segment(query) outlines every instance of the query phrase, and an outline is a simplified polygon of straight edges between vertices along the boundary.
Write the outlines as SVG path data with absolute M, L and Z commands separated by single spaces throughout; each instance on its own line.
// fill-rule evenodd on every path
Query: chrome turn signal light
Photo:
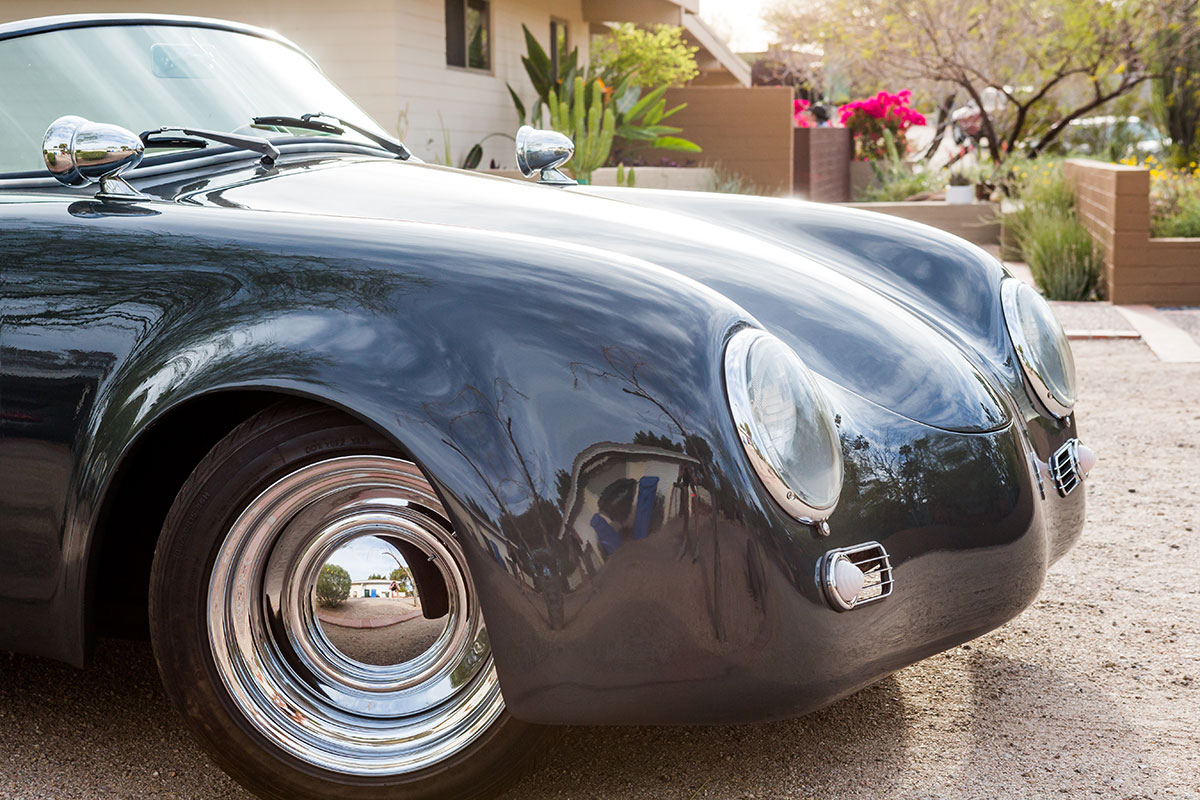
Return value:
M 875 541 L 856 546 L 832 550 L 823 556 L 819 566 L 820 581 L 828 602 L 836 611 L 847 611 L 866 604 L 882 600 L 891 595 L 893 588 L 892 569 L 889 556 L 883 546 Z

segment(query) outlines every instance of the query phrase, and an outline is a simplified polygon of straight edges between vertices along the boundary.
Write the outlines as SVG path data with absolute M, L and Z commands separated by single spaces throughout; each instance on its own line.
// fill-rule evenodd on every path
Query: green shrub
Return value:
M 769 196 L 771 193 L 765 191 L 755 183 L 746 178 L 740 173 L 728 170 L 719 164 L 712 165 L 713 172 L 706 185 L 704 191 L 716 193 L 755 195 Z
M 608 85 L 615 86 L 628 77 L 636 75 L 633 83 L 644 86 L 682 86 L 699 75 L 695 54 L 700 48 L 689 44 L 682 26 L 658 24 L 651 29 L 641 28 L 631 22 L 612 26 L 604 36 L 594 38 L 591 47 L 591 66 L 593 73 L 602 77 Z
M 1020 187 L 1020 198 L 1025 205 L 1031 206 L 1043 212 L 1072 212 L 1075 207 L 1075 199 L 1073 190 L 1063 174 L 1061 163 L 1049 163 L 1040 167 L 1035 167 L 1030 171 L 1023 172 Z
M 900 202 L 919 194 L 934 191 L 944 186 L 940 173 L 925 170 L 910 171 L 905 168 L 893 165 L 886 168 L 875 167 L 876 175 L 879 180 L 878 185 L 869 185 L 858 190 L 856 199 L 863 202 Z
M 1029 260 L 1028 251 L 1026 245 L 1030 232 L 1038 221 L 1050 217 L 1074 218 L 1075 200 L 1073 191 L 1062 172 L 1061 163 L 1047 159 L 1035 162 L 1026 162 L 1013 165 L 1003 184 L 1007 193 L 1018 201 L 1017 209 L 1002 216 L 1002 222 L 1006 247 L 1012 247 L 1005 254 L 1007 260 Z
M 1169 170 L 1151 168 L 1151 236 L 1156 237 L 1200 237 L 1200 177 L 1195 169 Z
M 351 587 L 351 577 L 345 569 L 337 565 L 331 564 L 325 564 L 320 571 L 315 589 L 315 594 L 318 605 L 325 607 L 337 607 L 348 598 Z
M 1200 237 L 1200 194 L 1182 199 L 1175 214 L 1157 219 L 1152 224 L 1152 237 Z
M 1096 294 L 1102 270 L 1103 258 L 1100 249 L 1095 245 L 1089 232 L 1073 215 L 1052 213 L 1028 218 L 1022 233 L 1022 248 L 1036 283 L 1048 299 L 1075 301 L 1092 299 Z
M 861 188 L 857 193 L 856 200 L 866 202 L 897 202 L 906 200 L 914 195 L 933 191 L 945 184 L 940 172 L 915 169 L 900 156 L 896 140 L 891 131 L 884 129 L 882 136 L 884 143 L 883 151 L 886 157 L 870 161 L 878 183 Z
M 1037 210 L 1031 206 L 1019 205 L 1016 209 L 1003 215 L 1001 219 L 1002 229 L 1002 238 L 1005 246 L 1004 259 L 1010 261 L 1028 261 L 1025 251 L 1027 233 L 1037 216 Z

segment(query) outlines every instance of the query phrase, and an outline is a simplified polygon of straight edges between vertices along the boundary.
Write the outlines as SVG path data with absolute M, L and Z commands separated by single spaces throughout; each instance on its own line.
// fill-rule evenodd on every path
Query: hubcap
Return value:
M 217 671 L 240 710 L 257 729 L 292 756 L 334 772 L 364 775 L 402 774 L 436 764 L 467 746 L 496 720 L 504 709 L 480 607 L 462 552 L 433 489 L 415 464 L 397 458 L 366 456 L 329 459 L 304 467 L 282 478 L 253 500 L 234 523 L 218 553 L 209 587 L 207 628 Z M 434 565 L 447 594 L 447 613 L 438 622 L 425 619 L 419 607 L 402 553 L 418 553 Z M 386 578 L 367 582 L 367 567 Z M 337 602 L 342 588 L 357 596 Z

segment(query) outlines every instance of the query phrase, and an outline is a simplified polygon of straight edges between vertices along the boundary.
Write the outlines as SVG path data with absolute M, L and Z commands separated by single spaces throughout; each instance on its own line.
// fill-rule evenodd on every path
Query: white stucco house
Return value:
M 447 149 L 455 165 L 475 143 L 492 133 L 515 133 L 518 122 L 507 87 L 509 83 L 530 104 L 534 95 L 520 60 L 526 49 L 521 24 L 527 25 L 549 53 L 553 39 L 569 49 L 579 46 L 581 58 L 586 59 L 591 37 L 609 22 L 662 23 L 682 25 L 692 43 L 700 48 L 697 57 L 701 72 L 694 85 L 750 86 L 750 68 L 704 25 L 697 15 L 699 0 L 350 0 L 338 3 L 327 0 L 204 0 L 114 0 L 101 4 L 88 0 L 0 0 L 0 22 L 47 15 L 107 12 L 164 13 L 226 18 L 276 30 L 304 48 L 366 111 L 426 160 L 445 161 Z M 511 140 L 495 136 L 484 143 L 484 167 L 493 159 L 502 167 L 514 166 Z
M 403 597 L 408 596 L 396 582 L 388 579 L 351 581 L 350 598 L 361 598 L 368 597 L 397 599 Z

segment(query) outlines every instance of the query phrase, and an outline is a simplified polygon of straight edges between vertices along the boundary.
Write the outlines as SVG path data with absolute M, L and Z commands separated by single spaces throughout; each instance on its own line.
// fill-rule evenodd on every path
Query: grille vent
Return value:
M 1080 484 L 1082 479 L 1078 454 L 1078 439 L 1072 438 L 1052 454 L 1048 465 L 1050 474 L 1059 495 L 1065 497 Z
M 830 603 L 837 610 L 848 610 L 884 599 L 892 594 L 893 584 L 892 567 L 887 553 L 883 546 L 875 541 L 853 547 L 831 550 L 823 557 L 822 583 Z M 862 572 L 862 587 L 849 599 L 843 597 L 837 584 L 837 565 L 839 561 L 847 561 Z

